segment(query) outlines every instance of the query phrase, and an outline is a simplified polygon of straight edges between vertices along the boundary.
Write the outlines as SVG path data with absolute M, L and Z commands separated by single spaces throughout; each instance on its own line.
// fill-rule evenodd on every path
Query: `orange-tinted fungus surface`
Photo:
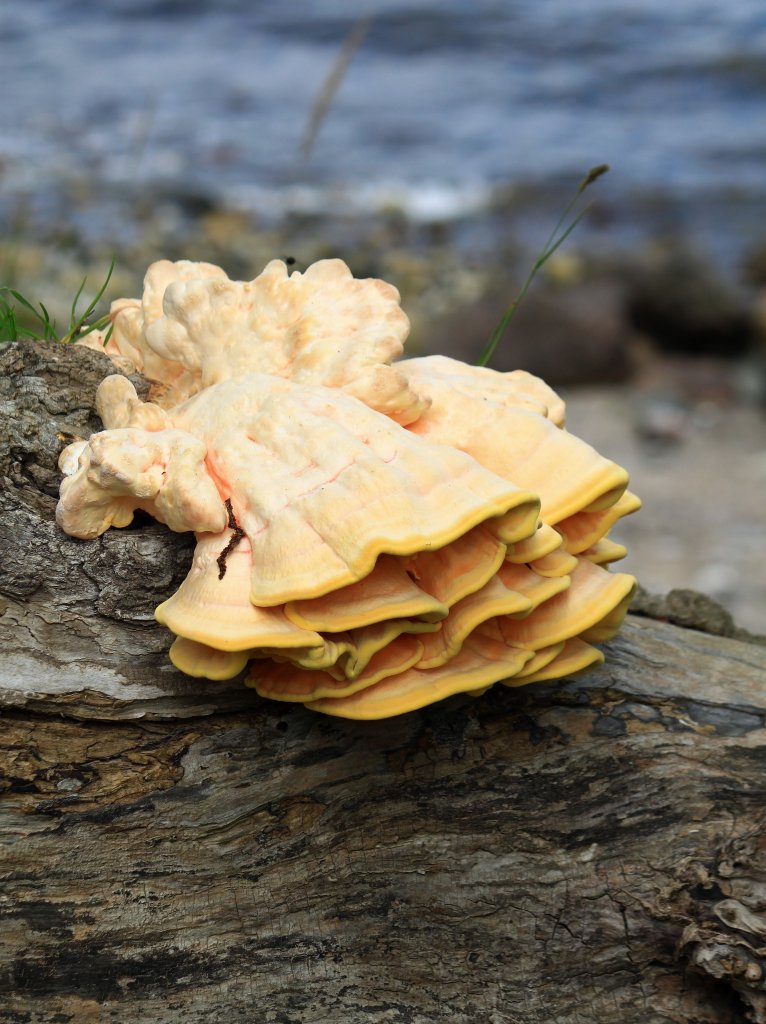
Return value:
M 606 535 L 619 519 L 639 508 L 625 470 L 564 429 L 565 404 L 546 383 L 521 370 L 506 374 L 439 356 L 400 360 L 409 325 L 395 288 L 379 280 L 355 280 L 342 260 L 322 260 L 300 274 L 275 259 L 251 282 L 236 282 L 212 264 L 161 261 L 148 268 L 142 299 L 120 299 L 112 305 L 113 334 L 104 350 L 120 371 L 135 369 L 151 380 L 151 401 L 143 402 L 125 375 L 106 377 L 95 398 L 105 429 L 64 449 L 57 521 L 66 532 L 86 540 L 130 523 L 137 508 L 175 529 L 194 531 L 198 542 L 190 572 L 176 593 L 156 608 L 156 620 L 176 635 L 169 656 L 179 671 L 214 680 L 234 678 L 249 664 L 245 681 L 264 698 L 295 702 L 337 717 L 373 719 L 395 716 L 459 693 L 479 694 L 497 682 L 518 686 L 581 672 L 604 658 L 596 646 L 618 630 L 634 589 L 634 578 L 605 568 L 626 551 Z

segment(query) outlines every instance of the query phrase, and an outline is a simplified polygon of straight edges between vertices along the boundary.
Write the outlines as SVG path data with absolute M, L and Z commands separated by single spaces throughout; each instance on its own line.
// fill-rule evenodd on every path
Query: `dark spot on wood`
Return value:
M 108 824 L 127 816 L 145 811 L 152 812 L 154 808 L 154 803 L 148 799 L 127 803 L 113 803 L 94 809 L 64 816 L 66 806 L 76 805 L 78 797 L 73 796 L 57 801 L 45 801 L 35 808 L 34 813 L 54 817 L 63 817 L 62 828 L 74 828 L 83 822 L 89 822 L 101 824 Z
M 538 745 L 556 736 L 561 737 L 561 733 L 556 730 L 544 727 L 530 715 L 521 715 L 514 719 L 512 726 L 513 732 L 526 732 L 528 736 L 529 742 L 533 745 Z
M 626 733 L 626 725 L 623 719 L 610 715 L 603 715 L 596 718 L 593 725 L 592 732 L 593 736 L 608 736 L 612 737 L 621 736 Z
M 124 994 L 119 982 L 121 978 L 135 979 L 136 986 L 143 992 L 179 990 L 201 982 L 214 983 L 220 976 L 220 968 L 212 957 L 207 959 L 177 950 L 132 957 L 110 949 L 97 939 L 54 946 L 47 952 L 44 961 L 30 957 L 11 964 L 11 976 L 18 991 L 38 997 L 70 994 L 99 1001 L 120 998 Z M 187 982 L 179 981 L 180 978 L 189 978 Z
M 293 763 L 299 767 L 307 767 L 328 762 L 338 758 L 342 758 L 347 752 L 347 747 L 339 746 L 330 747 L 323 747 L 317 750 L 304 749 L 293 752 Z
M 148 527 L 156 527 L 157 520 L 141 509 L 136 509 L 133 514 L 133 518 L 127 526 L 120 528 L 124 532 L 128 532 L 142 530 Z
M 717 734 L 721 736 L 742 736 L 754 730 L 764 728 L 764 718 L 762 714 L 726 707 L 720 707 L 702 704 L 694 701 L 685 701 L 682 705 L 692 719 L 699 724 L 712 726 Z
M 701 901 L 716 901 L 726 898 L 726 894 L 724 894 L 716 882 L 712 882 L 705 885 L 701 883 L 696 885 L 689 890 L 689 894 L 694 900 Z
M 22 778 L 11 776 L 6 776 L 2 781 L 5 792 L 21 794 L 26 793 L 37 793 L 39 790 L 35 781 L 27 778 Z
M 21 900 L 3 908 L 3 916 L 6 920 L 16 917 L 24 920 L 33 932 L 46 933 L 60 937 L 72 936 L 74 924 L 72 904 L 62 903 L 54 903 L 42 900 Z

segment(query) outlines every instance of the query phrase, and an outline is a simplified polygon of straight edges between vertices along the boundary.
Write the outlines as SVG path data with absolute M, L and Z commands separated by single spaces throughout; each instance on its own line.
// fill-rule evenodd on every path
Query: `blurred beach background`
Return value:
M 492 364 L 499 369 L 523 368 L 543 376 L 566 395 L 571 429 L 629 468 L 646 507 L 617 531 L 632 551 L 625 565 L 651 591 L 688 586 L 711 594 L 748 629 L 766 633 L 766 8 L 760 0 L 578 0 L 329 0 L 275 4 L 238 0 L 5 0 L 0 10 L 0 52 L 6 85 L 0 114 L 0 279 L 48 305 L 63 320 L 84 273 L 94 292 L 115 254 L 116 268 L 106 296 L 139 295 L 145 267 L 156 258 L 208 259 L 238 278 L 253 278 L 271 257 L 290 258 L 298 270 L 320 257 L 339 256 L 357 276 L 380 276 L 398 286 L 412 323 L 411 354 L 441 352 L 474 362 L 589 167 L 608 162 L 612 170 L 582 197 L 593 202 L 587 216 L 535 281 Z

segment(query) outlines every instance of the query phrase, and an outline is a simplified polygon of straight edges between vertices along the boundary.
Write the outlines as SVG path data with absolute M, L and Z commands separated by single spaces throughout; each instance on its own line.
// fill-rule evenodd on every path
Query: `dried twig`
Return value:
M 364 40 L 371 22 L 371 18 L 363 18 L 355 22 L 345 39 L 339 52 L 313 104 L 299 148 L 299 154 L 304 160 L 309 157 L 317 137 L 333 99 L 354 56 Z

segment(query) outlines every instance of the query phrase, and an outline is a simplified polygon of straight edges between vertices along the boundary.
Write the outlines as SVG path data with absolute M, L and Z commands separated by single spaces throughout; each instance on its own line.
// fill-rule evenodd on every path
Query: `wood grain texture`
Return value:
M 387 722 L 359 723 L 325 718 L 296 706 L 263 701 L 236 681 L 226 686 L 185 680 L 165 665 L 168 636 L 151 622 L 151 608 L 176 586 L 188 566 L 188 540 L 146 524 L 86 544 L 58 535 L 52 522 L 57 432 L 95 429 L 87 396 L 110 367 L 97 353 L 13 346 L 0 355 L 2 560 L 0 627 L 0 1020 L 5 1024 L 148 1024 L 426 1022 L 545 1024 L 729 1024 L 766 1020 L 766 649 L 752 644 L 633 616 L 597 672 L 557 685 L 494 689 L 478 701 L 464 696 Z
M 7 345 L 0 350 L 0 557 L 3 568 L 0 595 L 3 653 L 0 662 L 0 707 L 21 706 L 90 717 L 205 714 L 221 708 L 243 706 L 230 687 L 220 683 L 211 704 L 209 687 L 201 687 L 173 669 L 166 656 L 172 637 L 154 623 L 153 609 L 176 590 L 191 565 L 194 537 L 172 533 L 139 512 L 134 528 L 108 532 L 94 541 L 81 541 L 63 534 L 55 524 L 54 514 L 61 477 L 56 461 L 65 444 L 77 437 L 87 437 L 101 426 L 92 405 L 98 383 L 115 369 L 107 357 L 82 347 L 61 347 L 30 343 Z M 139 378 L 131 378 L 144 395 L 148 386 Z

